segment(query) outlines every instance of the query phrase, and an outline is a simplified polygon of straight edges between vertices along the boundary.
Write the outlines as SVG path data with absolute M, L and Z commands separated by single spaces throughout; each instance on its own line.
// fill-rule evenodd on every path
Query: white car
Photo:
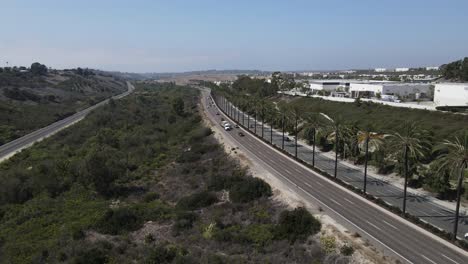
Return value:
M 465 233 L 464 238 L 468 240 L 468 233 Z

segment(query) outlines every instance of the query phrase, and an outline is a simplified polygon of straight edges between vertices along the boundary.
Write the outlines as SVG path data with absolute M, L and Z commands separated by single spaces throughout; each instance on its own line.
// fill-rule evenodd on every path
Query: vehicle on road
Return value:
M 239 132 L 238 134 L 240 137 L 244 137 L 245 135 L 244 136 L 243 132 Z
M 235 124 L 235 128 L 239 128 L 239 125 L 237 124 Z
M 285 137 L 284 140 L 288 142 L 292 141 L 291 140 L 289 137 Z
M 219 111 L 218 113 L 217 111 L 216 115 L 220 115 Z

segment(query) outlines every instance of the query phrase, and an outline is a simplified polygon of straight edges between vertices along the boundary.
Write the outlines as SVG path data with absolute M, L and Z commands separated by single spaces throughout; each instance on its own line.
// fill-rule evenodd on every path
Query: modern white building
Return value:
M 388 82 L 352 82 L 350 85 L 349 91 L 352 98 L 363 97 L 375 97 L 379 94 L 380 96 L 385 95 L 391 95 L 401 97 L 410 97 L 419 98 L 430 93 L 430 84 L 418 83 L 410 83 Z
M 436 106 L 451 106 L 464 107 L 468 107 L 468 83 L 439 83 L 435 84 L 434 93 L 434 102 Z
M 375 68 L 374 71 L 377 72 L 384 72 L 388 70 L 385 68 Z
M 431 67 L 426 67 L 426 70 L 429 70 L 427 71 L 432 70 L 439 70 L 439 67 L 437 66 L 429 66 Z
M 409 71 L 409 68 L 395 68 L 395 72 L 405 72 Z
M 311 92 L 318 91 L 326 91 L 333 92 L 342 88 L 343 91 L 347 91 L 349 88 L 350 83 L 344 80 L 310 80 L 309 83 L 309 88 L 313 91 Z

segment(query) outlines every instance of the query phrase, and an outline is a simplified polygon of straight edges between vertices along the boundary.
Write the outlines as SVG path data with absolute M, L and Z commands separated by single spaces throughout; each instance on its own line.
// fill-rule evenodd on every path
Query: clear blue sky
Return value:
M 63 68 L 80 66 L 111 70 L 142 72 L 182 71 L 212 69 L 312 70 L 387 67 L 423 66 L 439 65 L 468 55 L 468 0 L 433 0 L 379 0 L 305 1 L 295 0 L 281 1 L 245 0 L 173 0 L 169 1 L 67 0 L 56 1 L 48 0 L 0 0 L 0 65 L 4 66 L 6 60 L 15 65 L 28 65 L 36 60 L 52 67 Z

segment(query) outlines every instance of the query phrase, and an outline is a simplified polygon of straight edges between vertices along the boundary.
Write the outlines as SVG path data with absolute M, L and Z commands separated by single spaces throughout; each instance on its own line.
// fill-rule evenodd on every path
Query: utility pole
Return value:
M 338 160 L 339 143 L 338 130 L 338 129 L 339 128 L 336 128 L 335 135 L 336 142 L 335 147 L 335 160 L 334 175 L 335 180 L 337 177 Z
M 368 154 L 369 142 L 370 134 L 368 134 L 366 138 L 365 146 L 366 150 L 365 151 L 365 160 L 364 177 L 364 186 L 363 190 L 365 194 L 366 192 L 367 180 L 367 176 L 368 158 Z
M 285 131 L 285 116 L 283 112 L 282 115 L 282 150 L 284 150 L 284 141 L 285 135 L 284 137 Z

